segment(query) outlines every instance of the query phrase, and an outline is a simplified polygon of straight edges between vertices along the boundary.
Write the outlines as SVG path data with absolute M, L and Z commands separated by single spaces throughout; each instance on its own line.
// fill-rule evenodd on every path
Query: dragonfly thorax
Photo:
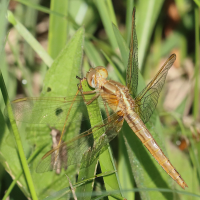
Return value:
M 101 88 L 99 88 L 102 98 L 108 103 L 110 108 L 115 112 L 120 111 L 126 115 L 126 112 L 134 107 L 134 101 L 129 92 L 128 88 L 120 83 L 112 80 L 106 80 L 101 86 Z
M 135 105 L 134 100 L 130 94 L 128 88 L 124 86 L 124 87 L 119 88 L 120 96 L 119 107 L 124 114 L 124 115 L 128 114 L 129 110 L 133 110 L 134 106 Z

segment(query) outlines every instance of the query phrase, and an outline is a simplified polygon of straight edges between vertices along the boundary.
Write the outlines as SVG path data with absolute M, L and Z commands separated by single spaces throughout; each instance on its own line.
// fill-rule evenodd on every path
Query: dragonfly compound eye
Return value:
M 95 68 L 91 68 L 87 74 L 86 75 L 87 81 L 89 85 L 93 88 L 95 88 L 97 84 L 96 79 L 96 72 Z
M 95 68 L 91 68 L 87 74 L 86 77 L 89 85 L 93 88 L 99 87 L 98 86 L 98 82 L 99 84 L 100 80 L 105 79 L 108 77 L 108 73 L 106 69 L 103 67 L 99 66 Z

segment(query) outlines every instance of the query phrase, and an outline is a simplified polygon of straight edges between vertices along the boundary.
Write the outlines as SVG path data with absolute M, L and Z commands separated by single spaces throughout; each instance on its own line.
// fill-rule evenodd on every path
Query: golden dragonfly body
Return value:
M 187 185 L 158 145 L 144 124 L 148 121 L 156 107 L 158 100 L 158 98 L 164 84 L 166 77 L 168 71 L 175 61 L 176 55 L 172 54 L 167 60 L 149 84 L 137 95 L 138 75 L 137 38 L 135 28 L 135 10 L 134 8 L 132 18 L 132 32 L 131 37 L 129 57 L 126 76 L 126 86 L 112 80 L 107 80 L 108 72 L 104 67 L 98 67 L 90 69 L 86 76 L 88 83 L 94 90 L 90 92 L 84 92 L 79 96 L 77 95 L 71 99 L 63 98 L 25 98 L 13 101 L 16 120 L 31 123 L 45 123 L 58 122 L 55 112 L 59 113 L 59 122 L 65 123 L 59 140 L 53 148 L 42 157 L 42 159 L 37 168 L 38 173 L 50 170 L 56 170 L 82 161 L 86 161 L 86 167 L 92 163 L 97 156 L 102 152 L 104 148 L 119 132 L 123 124 L 124 120 L 126 120 L 130 127 L 153 156 L 167 173 L 183 188 L 187 187 Z M 79 102 L 78 98 L 91 93 L 96 93 L 95 97 L 94 97 L 86 103 L 89 104 L 95 99 L 101 96 L 104 104 L 108 105 L 115 113 L 110 116 L 107 112 L 108 117 L 107 119 L 88 130 L 73 138 L 65 142 L 62 142 L 62 138 L 67 123 L 70 117 L 70 112 L 74 105 L 74 102 Z M 34 109 L 34 103 L 38 104 L 42 104 L 43 110 L 48 113 L 39 117 L 40 110 Z M 66 112 L 59 112 L 64 110 L 62 104 L 66 106 Z M 61 157 L 65 157 L 63 165 L 61 162 Z M 29 102 L 33 103 L 33 107 L 28 105 Z M 98 131 L 103 128 L 105 132 Z M 66 114 L 66 116 L 62 118 L 62 114 Z M 47 110 L 53 109 L 52 113 Z M 61 103 L 57 107 L 57 103 Z M 88 148 L 88 142 L 90 145 Z
M 119 118 L 118 118 L 121 122 L 125 119 L 130 127 L 140 140 L 166 172 L 183 188 L 187 187 L 187 185 L 175 168 L 164 154 L 163 152 L 156 142 L 135 110 L 137 110 L 137 105 L 135 101 L 132 97 L 130 93 L 128 88 L 117 82 L 110 80 L 106 80 L 107 76 L 107 72 L 105 68 L 101 67 L 97 67 L 90 70 L 87 76 L 90 86 L 95 88 L 96 90 L 101 96 L 115 112 L 117 112 Z M 166 62 L 164 66 L 171 64 L 175 61 L 175 56 L 173 53 Z

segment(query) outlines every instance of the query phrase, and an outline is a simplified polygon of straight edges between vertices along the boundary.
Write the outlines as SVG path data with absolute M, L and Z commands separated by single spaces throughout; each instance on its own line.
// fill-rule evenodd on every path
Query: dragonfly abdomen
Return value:
M 184 189 L 185 187 L 189 187 L 187 185 L 175 168 L 173 166 L 167 157 L 166 157 L 161 149 L 153 138 L 151 134 L 146 127 L 142 121 L 139 117 L 134 111 L 129 111 L 131 112 L 124 117 L 130 127 L 142 142 L 144 145 L 157 161 L 168 174 Z

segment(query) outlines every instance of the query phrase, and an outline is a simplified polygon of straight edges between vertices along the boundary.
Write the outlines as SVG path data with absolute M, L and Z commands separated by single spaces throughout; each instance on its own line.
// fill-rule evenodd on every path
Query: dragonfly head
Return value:
M 106 79 L 108 77 L 108 73 L 106 69 L 104 67 L 100 66 L 99 66 L 95 68 L 92 68 L 88 71 L 90 72 L 87 72 L 86 76 L 88 84 L 93 88 L 99 87 L 98 86 L 99 84 L 102 79 Z

